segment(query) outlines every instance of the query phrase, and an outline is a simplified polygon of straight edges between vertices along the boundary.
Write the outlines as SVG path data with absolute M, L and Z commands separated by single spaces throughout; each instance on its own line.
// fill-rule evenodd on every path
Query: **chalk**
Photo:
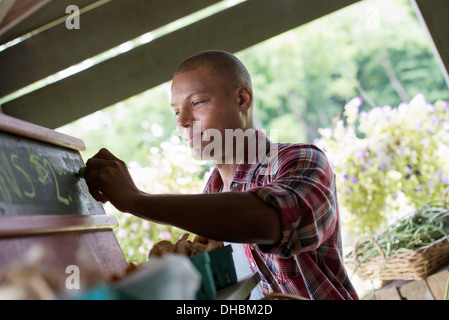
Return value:
M 81 178 L 84 178 L 84 175 L 86 167 L 85 166 L 81 168 L 80 168 L 78 172 L 78 176 Z

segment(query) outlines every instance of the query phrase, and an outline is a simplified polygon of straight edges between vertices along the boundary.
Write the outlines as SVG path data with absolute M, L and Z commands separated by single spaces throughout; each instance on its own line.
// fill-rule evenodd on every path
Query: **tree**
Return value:
M 301 141 L 312 141 L 318 137 L 317 129 L 331 125 L 331 119 L 342 114 L 344 105 L 355 95 L 360 95 L 366 103 L 362 109 L 367 110 L 373 107 L 387 105 L 396 106 L 421 92 L 431 101 L 449 98 L 447 86 L 431 49 L 429 40 L 408 0 L 377 0 L 358 3 L 312 22 L 243 51 L 237 54 L 248 67 L 253 79 L 258 120 L 260 127 L 278 129 L 280 140 L 296 142 Z

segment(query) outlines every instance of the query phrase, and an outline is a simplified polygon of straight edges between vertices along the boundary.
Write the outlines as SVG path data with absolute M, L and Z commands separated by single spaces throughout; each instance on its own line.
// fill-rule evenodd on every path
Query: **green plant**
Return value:
M 344 114 L 346 122 L 339 118 L 334 121 L 334 128 L 320 129 L 321 138 L 318 144 L 324 149 L 337 175 L 337 186 L 341 213 L 352 234 L 371 233 L 385 226 L 391 219 L 395 220 L 433 199 L 440 199 L 443 191 L 449 183 L 449 104 L 445 101 L 439 101 L 431 105 L 422 94 L 417 94 L 409 103 L 403 102 L 396 109 L 389 106 L 371 108 L 368 112 L 358 111 L 363 101 L 357 97 L 346 104 Z

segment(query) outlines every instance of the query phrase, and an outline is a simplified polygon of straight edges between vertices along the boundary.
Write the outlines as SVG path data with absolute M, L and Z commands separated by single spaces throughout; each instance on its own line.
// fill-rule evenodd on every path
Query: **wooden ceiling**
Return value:
M 213 48 L 236 52 L 332 12 L 359 1 L 351 0 L 247 0 L 111 58 L 70 76 L 7 102 L 1 106 L 1 111 L 9 115 L 50 128 L 56 128 L 168 81 L 177 65 L 185 58 L 199 51 Z M 0 0 L 0 45 L 27 34 L 27 39 L 0 52 L 0 98 L 146 33 L 219 2 L 217 0 L 5 0 Z M 416 5 L 426 23 L 440 53 L 442 65 L 449 66 L 449 41 L 447 36 L 449 7 L 445 0 L 416 0 Z M 81 8 L 80 29 L 66 29 L 66 9 L 70 4 Z

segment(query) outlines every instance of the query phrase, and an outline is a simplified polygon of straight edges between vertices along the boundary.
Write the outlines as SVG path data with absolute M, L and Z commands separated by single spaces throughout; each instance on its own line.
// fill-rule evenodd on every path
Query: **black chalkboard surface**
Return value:
M 0 216 L 35 215 L 90 215 L 105 214 L 102 205 L 91 197 L 86 184 L 84 180 L 78 177 L 77 172 L 84 164 L 79 151 L 31 139 L 0 131 Z

